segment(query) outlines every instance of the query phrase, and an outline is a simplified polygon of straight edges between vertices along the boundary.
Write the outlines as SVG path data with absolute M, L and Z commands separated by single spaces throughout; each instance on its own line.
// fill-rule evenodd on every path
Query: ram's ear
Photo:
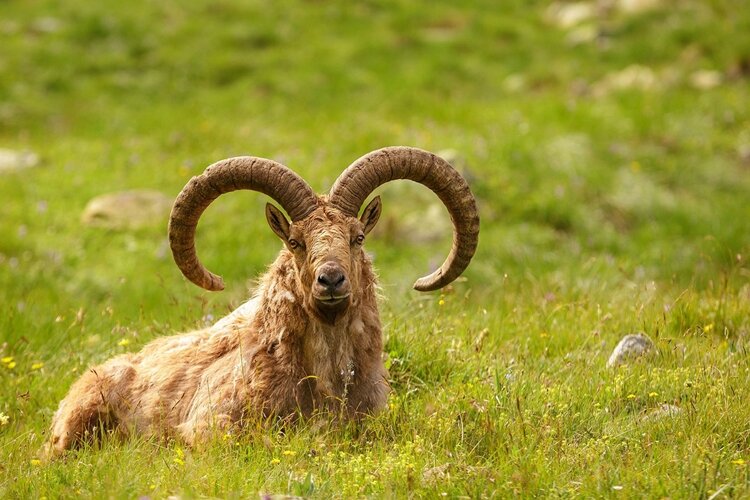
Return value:
M 274 233 L 286 243 L 289 239 L 290 231 L 290 224 L 289 222 L 280 210 L 270 203 L 267 203 L 265 210 L 266 217 L 269 224 Z
M 361 215 L 360 220 L 364 226 L 364 235 L 368 234 L 374 227 L 378 221 L 381 213 L 382 205 L 380 196 L 375 196 L 366 207 Z

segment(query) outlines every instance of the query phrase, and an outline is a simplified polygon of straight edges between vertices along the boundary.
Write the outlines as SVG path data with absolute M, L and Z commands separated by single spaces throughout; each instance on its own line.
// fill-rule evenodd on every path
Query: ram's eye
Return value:
M 289 239 L 291 240 L 288 240 L 289 247 L 294 250 L 300 248 L 301 246 L 300 242 L 294 239 Z
M 363 234 L 359 234 L 352 242 L 352 244 L 362 245 L 364 241 L 365 237 Z

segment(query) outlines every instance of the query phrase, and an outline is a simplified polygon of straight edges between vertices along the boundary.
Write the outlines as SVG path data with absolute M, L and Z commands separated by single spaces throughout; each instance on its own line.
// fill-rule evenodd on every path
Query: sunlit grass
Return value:
M 750 87 L 748 81 L 750 10 L 727 2 L 679 2 L 634 14 L 602 11 L 589 23 L 599 35 L 588 43 L 572 44 L 569 32 L 546 22 L 547 3 L 537 2 L 387 2 L 309 3 L 285 0 L 270 6 L 264 2 L 6 2 L 0 9 L 0 148 L 35 151 L 42 160 L 37 168 L 0 175 L 0 491 L 3 498 L 112 497 L 251 497 L 261 493 L 328 497 L 584 496 L 670 497 L 747 496 L 750 489 L 750 360 L 747 343 L 750 326 Z M 398 230 L 406 215 L 423 215 L 430 195 L 390 185 L 384 189 L 383 232 L 367 241 L 382 279 L 385 347 L 393 390 L 387 411 L 358 424 L 342 425 L 320 415 L 285 431 L 259 425 L 193 450 L 178 442 L 105 439 L 48 465 L 37 458 L 54 409 L 75 379 L 91 364 L 140 347 L 155 337 L 202 326 L 230 310 L 247 296 L 247 285 L 271 262 L 280 245 L 263 220 L 264 196 L 238 193 L 221 199 L 204 215 L 197 240 L 201 259 L 227 279 L 227 292 L 210 295 L 185 282 L 167 254 L 165 220 L 130 232 L 82 226 L 79 216 L 90 197 L 116 190 L 147 187 L 174 196 L 188 179 L 218 159 L 243 153 L 275 158 L 294 168 L 322 193 L 350 161 L 375 148 L 396 143 L 458 153 L 479 201 L 482 219 L 479 250 L 464 278 L 439 293 L 420 295 L 410 289 L 412 281 L 438 263 L 451 245 L 448 234 L 415 243 Z M 614 369 L 604 367 L 611 350 L 624 334 L 649 334 L 659 350 L 652 358 Z M 658 75 L 655 87 L 600 91 L 611 75 L 637 63 Z M 722 80 L 715 88 L 695 89 L 690 76 L 701 70 L 719 71 Z M 440 227 L 441 220 L 426 218 L 422 227 Z

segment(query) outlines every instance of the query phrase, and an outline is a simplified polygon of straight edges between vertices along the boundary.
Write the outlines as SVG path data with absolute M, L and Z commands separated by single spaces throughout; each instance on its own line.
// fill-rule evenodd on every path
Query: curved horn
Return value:
M 363 202 L 379 186 L 394 179 L 407 179 L 423 184 L 437 194 L 448 210 L 453 224 L 453 243 L 450 253 L 440 268 L 431 274 L 415 281 L 414 288 L 420 291 L 436 290 L 450 283 L 460 275 L 468 265 L 477 247 L 479 228 L 479 218 L 475 199 L 465 179 L 445 160 L 429 152 L 420 149 L 408 147 L 388 147 L 371 152 L 355 161 L 339 176 L 331 190 L 329 198 L 330 203 L 348 215 L 356 217 Z
M 208 290 L 217 291 L 225 288 L 222 278 L 210 272 L 200 263 L 195 250 L 195 232 L 198 221 L 203 212 L 216 198 L 225 193 L 242 189 L 259 191 L 269 196 L 281 205 L 293 221 L 298 221 L 310 213 L 317 206 L 317 197 L 308 184 L 292 170 L 272 160 L 247 156 L 224 159 L 211 165 L 202 174 L 191 179 L 176 198 L 169 220 L 169 240 L 174 259 L 181 271 L 190 281 Z

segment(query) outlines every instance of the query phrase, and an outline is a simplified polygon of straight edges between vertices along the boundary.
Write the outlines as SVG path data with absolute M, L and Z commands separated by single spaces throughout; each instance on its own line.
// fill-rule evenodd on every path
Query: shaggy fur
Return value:
M 478 244 L 479 218 L 475 199 L 465 179 L 443 159 L 427 151 L 401 146 L 378 149 L 356 160 L 339 176 L 328 195 L 319 196 L 292 170 L 271 160 L 248 156 L 229 158 L 210 165 L 202 174 L 191 179 L 175 200 L 169 224 L 170 246 L 176 263 L 187 279 L 208 290 L 223 290 L 223 280 L 202 266 L 195 251 L 195 231 L 202 212 L 220 195 L 240 189 L 260 191 L 280 203 L 292 219 L 291 223 L 275 205 L 266 205 L 266 221 L 286 246 L 261 280 L 252 299 L 208 329 L 156 340 L 137 353 L 119 356 L 86 372 L 72 387 L 55 414 L 46 450 L 49 456 L 57 456 L 99 430 L 111 430 L 120 433 L 179 437 L 192 445 L 212 431 L 256 419 L 289 419 L 323 410 L 348 418 L 375 412 L 385 406 L 389 388 L 382 358 L 382 338 L 376 296 L 377 283 L 370 260 L 361 247 L 365 237 L 377 223 L 381 210 L 380 197 L 374 197 L 357 220 L 360 207 L 376 187 L 395 179 L 409 179 L 430 188 L 446 206 L 453 224 L 453 246 L 442 266 L 414 283 L 414 288 L 421 291 L 437 290 L 457 278 L 469 264 Z
M 370 260 L 362 248 L 362 238 L 374 225 L 381 210 L 379 197 L 365 209 L 361 220 L 344 215 L 321 197 L 315 210 L 303 220 L 290 224 L 277 209 L 269 205 L 266 215 L 272 228 L 286 245 L 260 282 L 251 299 L 208 329 L 154 340 L 137 353 L 121 355 L 87 371 L 72 387 L 54 416 L 47 451 L 52 457 L 76 445 L 97 429 L 110 429 L 120 433 L 179 437 L 192 445 L 214 429 L 223 429 L 252 418 L 307 416 L 317 410 L 331 410 L 349 417 L 375 412 L 385 405 L 389 388 L 382 358 L 382 337 L 376 296 L 377 284 Z M 320 294 L 315 280 L 320 267 L 336 263 L 349 281 L 349 298 L 331 306 L 316 299 Z

